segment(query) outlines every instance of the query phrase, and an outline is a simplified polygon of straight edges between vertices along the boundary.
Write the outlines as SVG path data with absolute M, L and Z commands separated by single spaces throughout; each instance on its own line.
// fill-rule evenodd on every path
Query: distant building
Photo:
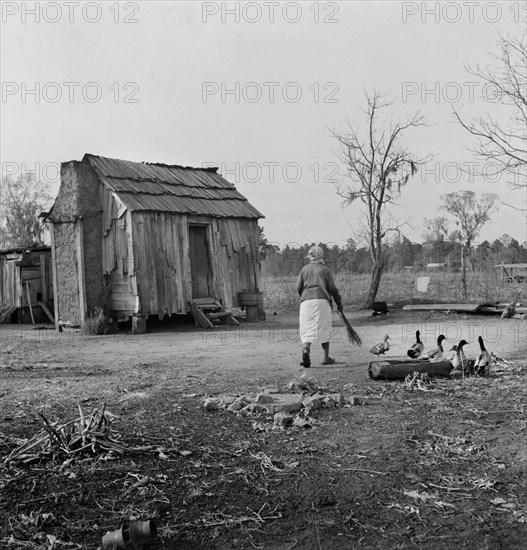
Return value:
M 429 263 L 427 264 L 426 265 L 426 270 L 429 271 L 442 271 L 446 270 L 446 263 Z

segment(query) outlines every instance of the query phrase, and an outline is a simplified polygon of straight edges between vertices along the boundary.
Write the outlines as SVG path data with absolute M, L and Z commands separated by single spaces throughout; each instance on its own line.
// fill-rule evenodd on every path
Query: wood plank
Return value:
M 149 213 L 142 213 L 144 237 L 142 245 L 145 249 L 146 265 L 147 279 L 142 283 L 148 287 L 147 293 L 146 310 L 142 312 L 146 315 L 156 313 L 157 311 L 157 292 L 155 272 L 154 257 L 152 249 L 152 242 L 151 219 Z
M 48 286 L 47 257 L 46 253 L 40 253 L 40 268 L 41 284 L 41 288 L 42 302 L 46 303 L 48 300 Z
M 6 305 L 4 306 L 0 306 L 0 323 L 3 323 L 5 319 L 6 319 L 11 315 L 12 315 L 17 308 L 16 306 L 12 305 Z
M 212 323 L 207 317 L 198 307 L 193 304 L 192 305 L 192 310 L 196 325 L 197 326 L 201 326 L 204 328 L 213 328 L 214 325 Z
M 191 295 L 190 286 L 190 263 L 188 250 L 188 233 L 185 216 L 172 214 L 171 218 L 174 252 L 174 271 L 177 301 L 177 312 L 188 312 L 190 304 Z
M 32 320 L 32 324 L 35 325 L 36 324 L 35 321 L 32 307 L 29 288 L 30 286 L 28 282 L 25 283 L 27 297 L 28 307 L 29 305 L 30 315 Z
M 138 212 L 132 215 L 132 230 L 135 268 L 137 279 L 140 312 L 143 312 L 148 305 L 148 284 L 146 258 L 146 252 L 144 248 L 144 232 L 142 214 Z
M 135 312 L 135 303 L 131 303 L 127 301 L 121 301 L 118 300 L 110 302 L 110 309 L 113 311 L 121 312 L 130 311 Z
M 208 319 L 213 319 L 225 317 L 230 317 L 232 314 L 232 312 L 228 311 L 221 311 L 223 312 L 209 313 L 204 314 L 206 315 Z
M 37 301 L 38 305 L 42 308 L 44 312 L 47 316 L 49 320 L 53 323 L 55 323 L 55 320 L 53 316 L 44 302 L 40 301 Z
M 59 307 L 58 288 L 56 261 L 55 241 L 54 224 L 50 223 L 48 225 L 50 230 L 51 248 L 52 274 L 53 289 L 54 309 L 55 327 L 58 332 Z
M 467 312 L 475 312 L 479 310 L 482 306 L 481 304 L 410 304 L 405 306 L 401 309 L 408 311 L 444 311 Z
M 193 302 L 199 305 L 206 304 L 213 304 L 217 303 L 215 299 L 212 297 L 203 297 L 201 298 L 193 298 Z
M 504 311 L 506 307 L 506 306 L 499 307 L 497 306 L 482 306 L 478 311 L 478 313 L 494 315 L 501 315 Z M 516 313 L 523 313 L 527 312 L 527 308 L 524 308 L 518 307 L 516 308 L 515 309 Z
M 167 298 L 165 285 L 166 253 L 166 244 L 164 240 L 164 213 L 150 214 L 152 235 L 152 245 L 154 261 L 154 268 L 156 281 L 157 297 L 157 310 L 158 318 L 162 321 L 167 307 Z

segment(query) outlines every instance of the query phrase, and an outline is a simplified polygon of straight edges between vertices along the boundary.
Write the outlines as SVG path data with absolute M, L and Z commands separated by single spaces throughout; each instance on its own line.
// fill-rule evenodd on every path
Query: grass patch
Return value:
M 424 273 L 415 274 L 407 273 L 385 273 L 382 278 L 377 297 L 378 301 L 411 303 L 422 302 L 451 303 L 463 302 L 463 291 L 460 273 Z M 508 301 L 520 290 L 519 285 L 503 282 L 499 274 L 492 272 L 472 272 L 467 275 L 468 302 L 503 302 Z M 299 306 L 299 298 L 296 288 L 297 277 L 293 276 L 272 276 L 268 275 L 262 277 L 261 288 L 264 294 L 265 308 L 287 309 Z M 363 304 L 367 296 L 370 283 L 370 274 L 348 274 L 338 273 L 334 278 L 345 304 L 359 306 Z M 431 277 L 427 292 L 416 292 L 416 279 L 421 276 Z M 521 291 L 524 297 L 526 292 L 524 284 Z

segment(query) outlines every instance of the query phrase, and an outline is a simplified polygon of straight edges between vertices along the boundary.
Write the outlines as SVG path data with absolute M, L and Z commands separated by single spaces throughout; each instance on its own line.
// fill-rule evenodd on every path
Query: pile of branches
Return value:
M 79 405 L 79 418 L 65 423 L 61 425 L 57 422 L 51 422 L 39 411 L 38 416 L 44 427 L 33 437 L 13 450 L 4 460 L 4 464 L 27 464 L 46 459 L 72 459 L 78 457 L 94 457 L 104 455 L 108 458 L 117 458 L 127 453 L 139 453 L 156 449 L 152 446 L 132 447 L 120 441 L 122 435 L 111 428 L 112 419 L 113 415 L 105 411 L 105 406 L 100 409 L 95 408 L 91 414 L 86 416 Z

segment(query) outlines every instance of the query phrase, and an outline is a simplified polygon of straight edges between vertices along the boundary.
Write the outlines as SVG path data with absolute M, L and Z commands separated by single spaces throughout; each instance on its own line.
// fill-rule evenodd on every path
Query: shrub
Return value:
M 106 317 L 102 308 L 96 307 L 91 315 L 87 319 L 84 324 L 82 328 L 82 333 L 85 335 L 102 335 L 109 334 L 113 332 L 113 326 L 111 320 Z

